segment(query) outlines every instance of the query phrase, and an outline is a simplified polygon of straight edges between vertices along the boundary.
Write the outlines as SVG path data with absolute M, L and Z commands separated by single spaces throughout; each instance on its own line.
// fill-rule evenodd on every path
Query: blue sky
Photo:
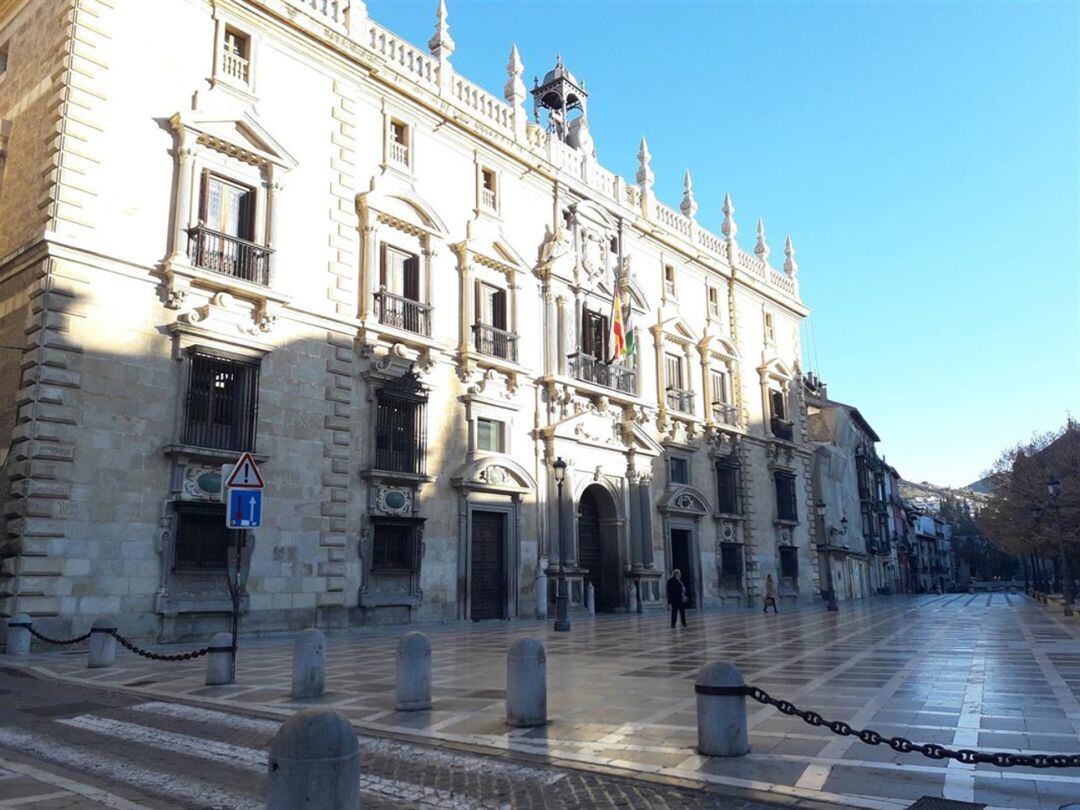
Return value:
M 448 1 L 456 70 L 501 96 L 510 44 L 518 43 L 529 85 L 554 63 L 556 51 L 590 91 L 590 124 L 602 164 L 632 179 L 640 134 L 648 136 L 659 198 L 677 207 L 687 165 L 693 173 L 701 223 L 718 232 L 724 192 L 732 193 L 743 247 L 752 248 L 755 219 L 762 216 L 775 254 L 789 232 L 798 252 L 802 295 L 813 311 L 804 336 L 805 367 L 823 375 L 832 397 L 858 406 L 882 438 L 881 450 L 906 478 L 961 486 L 977 478 L 1003 448 L 1080 415 L 1080 52 L 1080 3 L 918 3 L 520 2 Z M 433 30 L 436 0 L 367 0 L 370 16 L 418 45 L 426 42 Z

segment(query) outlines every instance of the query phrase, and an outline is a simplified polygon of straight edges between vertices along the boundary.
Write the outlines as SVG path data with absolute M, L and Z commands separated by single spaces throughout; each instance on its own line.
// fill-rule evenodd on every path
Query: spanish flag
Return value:
M 613 293 L 612 308 L 610 323 L 610 343 L 612 355 L 609 362 L 614 362 L 634 353 L 635 344 L 633 331 L 629 327 L 629 317 L 625 322 L 623 316 L 623 304 L 620 289 L 620 285 L 616 282 Z

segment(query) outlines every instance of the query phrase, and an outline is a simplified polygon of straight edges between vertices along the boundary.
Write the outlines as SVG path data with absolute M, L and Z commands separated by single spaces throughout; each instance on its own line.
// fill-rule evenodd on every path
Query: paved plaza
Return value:
M 354 631 L 329 638 L 327 694 L 317 703 L 337 708 L 362 728 L 459 745 L 477 746 L 694 783 L 747 788 L 780 798 L 817 799 L 854 807 L 902 808 L 927 795 L 1002 807 L 1055 808 L 1080 802 L 1080 769 L 1041 770 L 966 765 L 949 760 L 937 761 L 838 736 L 753 702 L 749 704 L 752 754 L 732 761 L 697 756 L 693 680 L 702 664 L 716 660 L 735 661 L 751 683 L 807 709 L 891 736 L 987 751 L 1080 752 L 1080 627 L 1018 594 L 966 595 L 883 597 L 842 604 L 838 615 L 814 606 L 777 615 L 735 610 L 690 614 L 690 627 L 671 630 L 666 614 L 575 617 L 572 633 L 555 634 L 547 623 L 520 621 L 424 628 L 433 645 L 435 704 L 429 712 L 397 713 L 393 707 L 395 647 L 400 630 Z M 40 673 L 134 691 L 143 695 L 239 707 L 264 715 L 288 713 L 309 704 L 290 701 L 291 639 L 284 637 L 243 642 L 235 686 L 205 687 L 203 662 L 153 663 L 121 651 L 112 670 L 86 671 L 84 653 L 35 655 L 22 661 Z M 541 637 L 548 652 L 550 725 L 537 729 L 509 729 L 504 722 L 505 652 L 514 638 Z

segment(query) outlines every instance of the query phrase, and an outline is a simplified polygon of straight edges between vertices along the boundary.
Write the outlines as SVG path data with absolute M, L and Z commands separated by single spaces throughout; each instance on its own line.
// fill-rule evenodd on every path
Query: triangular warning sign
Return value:
M 226 488 L 251 489 L 262 489 L 265 485 L 257 466 L 250 453 L 245 452 L 239 459 L 226 483 Z

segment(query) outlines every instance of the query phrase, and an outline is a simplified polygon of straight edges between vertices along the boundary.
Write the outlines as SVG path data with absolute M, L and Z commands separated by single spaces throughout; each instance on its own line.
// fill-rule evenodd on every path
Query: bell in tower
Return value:
M 534 81 L 534 117 L 539 124 L 541 108 L 547 110 L 547 129 L 562 141 L 595 157 L 595 151 L 587 122 L 587 93 L 584 87 L 570 71 L 566 69 L 559 54 L 555 67 L 545 75 L 542 82 Z

